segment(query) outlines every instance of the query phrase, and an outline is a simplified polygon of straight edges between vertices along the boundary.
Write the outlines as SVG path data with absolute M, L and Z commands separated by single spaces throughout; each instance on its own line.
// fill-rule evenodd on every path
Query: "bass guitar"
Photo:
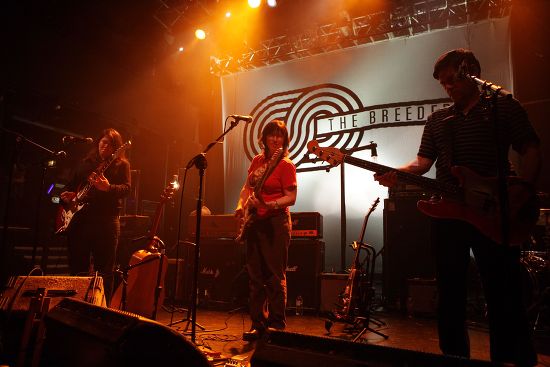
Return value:
M 307 143 L 309 152 L 324 160 L 332 166 L 336 166 L 343 162 L 381 174 L 392 171 L 396 173 L 398 180 L 420 186 L 437 195 L 432 196 L 430 200 L 420 200 L 417 204 L 418 209 L 425 214 L 432 217 L 462 220 L 468 222 L 485 235 L 497 243 L 502 244 L 502 239 L 497 180 L 493 177 L 483 177 L 466 167 L 458 166 L 452 166 L 451 173 L 458 179 L 459 185 L 455 185 L 444 183 L 422 176 L 397 170 L 393 168 L 356 158 L 343 153 L 339 149 L 330 147 L 320 147 L 317 141 L 313 140 Z M 507 225 L 509 229 L 509 243 L 513 245 L 519 245 L 529 238 L 531 231 L 539 216 L 539 208 L 536 193 L 532 186 L 518 177 L 512 176 L 508 178 L 509 218 Z
M 82 188 L 78 190 L 76 195 L 71 202 L 62 204 L 60 207 L 60 211 L 58 215 L 57 223 L 58 225 L 55 231 L 55 234 L 61 234 L 66 232 L 75 214 L 85 207 L 88 193 L 93 189 L 93 185 L 88 179 Z M 117 149 L 105 160 L 99 166 L 91 175 L 103 175 L 116 158 L 118 158 L 124 150 L 128 149 L 131 145 L 131 141 L 128 141 Z
M 283 152 L 282 148 L 278 148 L 273 154 L 268 162 L 264 172 L 261 177 L 256 184 L 254 188 L 253 193 L 249 196 L 255 197 L 262 201 L 261 191 L 264 185 L 266 180 L 271 174 L 283 156 L 282 153 Z M 248 206 L 248 199 L 244 206 L 245 214 L 244 212 L 243 221 L 238 235 L 234 240 L 239 243 L 244 243 L 248 232 L 250 228 L 256 217 L 256 208 Z
M 340 320 L 349 321 L 353 319 L 353 315 L 359 295 L 357 293 L 357 289 L 359 286 L 360 275 L 361 271 L 360 252 L 364 245 L 363 240 L 369 217 L 379 204 L 381 198 L 376 198 L 365 217 L 360 235 L 359 240 L 354 242 L 352 247 L 356 250 L 346 285 L 343 292 L 339 296 L 339 304 L 338 302 L 339 309 L 332 310 L 336 320 Z
M 133 253 L 128 266 L 123 272 L 123 281 L 114 293 L 110 305 L 111 308 L 132 312 L 150 318 L 155 319 L 159 300 L 164 300 L 164 289 L 163 285 L 168 263 L 162 242 L 157 236 L 157 234 L 163 210 L 166 202 L 170 200 L 179 187 L 177 180 L 177 175 L 173 180 L 164 190 L 160 197 L 160 201 L 156 209 L 148 235 L 149 241 L 145 249 L 137 251 Z

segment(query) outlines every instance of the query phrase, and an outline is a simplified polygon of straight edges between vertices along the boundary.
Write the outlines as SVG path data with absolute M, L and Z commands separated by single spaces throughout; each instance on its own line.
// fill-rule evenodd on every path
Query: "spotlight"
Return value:
M 267 0 L 267 5 L 270 7 L 276 7 L 277 5 L 277 0 Z
M 227 18 L 230 18 L 231 16 L 231 11 L 227 11 L 225 14 L 226 19 Z
M 178 52 L 180 53 L 184 52 L 185 48 L 183 46 L 179 46 L 181 47 L 178 47 Z
M 248 5 L 252 8 L 258 8 L 260 6 L 261 0 L 248 0 Z
M 206 32 L 204 30 L 200 29 L 196 29 L 195 33 L 195 37 L 200 40 L 204 40 L 206 37 Z

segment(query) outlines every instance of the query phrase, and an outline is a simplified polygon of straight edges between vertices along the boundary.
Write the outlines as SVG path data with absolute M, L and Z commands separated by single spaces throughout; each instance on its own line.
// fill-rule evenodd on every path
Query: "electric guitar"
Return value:
M 126 269 L 127 273 L 126 285 L 121 283 L 114 293 L 110 305 L 111 308 L 132 312 L 150 318 L 155 319 L 159 300 L 164 300 L 164 281 L 168 263 L 162 242 L 157 236 L 160 221 L 165 204 L 170 200 L 179 187 L 176 175 L 174 179 L 166 186 L 161 195 L 159 204 L 157 206 L 148 235 L 149 241 L 145 249 L 139 250 L 133 253 L 128 266 Z
M 355 250 L 355 254 L 346 285 L 343 292 L 339 296 L 339 302 L 338 306 L 341 309 L 333 310 L 334 317 L 338 320 L 348 320 L 352 319 L 358 297 L 357 293 L 357 289 L 359 285 L 361 264 L 360 263 L 360 251 L 363 246 L 363 239 L 368 221 L 369 217 L 379 204 L 380 198 L 377 197 L 371 206 L 364 220 L 359 241 L 354 242 L 352 246 Z
M 76 195 L 71 202 L 62 204 L 58 218 L 58 226 L 54 234 L 61 234 L 66 232 L 75 214 L 86 206 L 87 195 L 93 187 L 93 185 L 88 179 L 85 185 L 78 190 Z M 128 149 L 131 145 L 131 141 L 128 141 L 113 152 L 110 157 L 103 161 L 97 169 L 91 174 L 102 175 L 106 171 L 116 158 L 118 158 L 124 150 Z
M 502 236 L 500 220 L 500 208 L 498 196 L 498 184 L 495 177 L 483 177 L 466 167 L 458 166 L 452 166 L 451 173 L 458 179 L 459 185 L 455 185 L 444 183 L 422 176 L 397 170 L 393 168 L 356 158 L 343 153 L 339 149 L 330 147 L 320 147 L 317 141 L 313 140 L 307 143 L 309 152 L 324 160 L 332 166 L 336 166 L 343 162 L 381 174 L 392 171 L 396 173 L 398 180 L 420 186 L 437 195 L 428 200 L 420 200 L 417 204 L 418 209 L 425 214 L 432 217 L 462 220 L 468 222 L 485 235 L 497 243 L 502 244 Z M 515 176 L 509 176 L 508 180 L 509 218 L 507 225 L 509 229 L 509 244 L 518 246 L 530 237 L 531 230 L 536 223 L 539 213 L 538 201 L 536 193 L 530 184 Z
M 251 196 L 255 197 L 262 201 L 261 191 L 266 180 L 271 174 L 283 156 L 282 153 L 283 152 L 282 148 L 278 148 L 273 154 L 268 162 L 265 170 L 260 179 L 255 186 L 253 192 Z M 244 211 L 243 221 L 239 233 L 235 239 L 236 242 L 240 243 L 244 243 L 248 232 L 250 228 L 256 217 L 256 208 L 248 206 L 248 199 L 244 206 Z

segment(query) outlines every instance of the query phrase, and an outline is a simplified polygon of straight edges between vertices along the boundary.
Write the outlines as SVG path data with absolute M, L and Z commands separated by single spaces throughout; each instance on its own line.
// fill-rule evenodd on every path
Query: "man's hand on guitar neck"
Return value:
M 429 171 L 434 161 L 430 159 L 418 155 L 415 159 L 406 165 L 398 168 L 394 170 L 381 174 L 376 173 L 373 175 L 375 180 L 380 184 L 387 187 L 392 187 L 398 182 L 397 171 L 401 171 L 414 174 L 421 175 Z

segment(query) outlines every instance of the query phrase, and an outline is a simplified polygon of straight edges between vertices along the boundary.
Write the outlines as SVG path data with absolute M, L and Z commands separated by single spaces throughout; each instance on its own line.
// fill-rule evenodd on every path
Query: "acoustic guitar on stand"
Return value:
M 500 210 L 497 181 L 495 177 L 482 177 L 467 167 L 455 166 L 451 167 L 451 172 L 457 179 L 460 185 L 455 185 L 444 183 L 428 178 L 350 156 L 333 147 L 320 147 L 316 139 L 307 143 L 308 152 L 315 155 L 332 166 L 336 166 L 343 162 L 381 174 L 394 171 L 399 181 L 415 184 L 437 195 L 432 196 L 430 200 L 421 200 L 416 204 L 419 210 L 430 217 L 463 220 L 472 225 L 485 235 L 497 243 L 502 244 L 502 237 L 500 221 Z M 531 231 L 539 216 L 539 208 L 536 193 L 530 184 L 515 176 L 509 176 L 508 180 L 509 218 L 507 225 L 509 229 L 509 244 L 514 245 L 520 245 L 530 237 Z
M 57 220 L 57 227 L 54 234 L 62 234 L 67 231 L 74 215 L 86 206 L 88 193 L 93 189 L 93 185 L 88 179 L 84 185 L 79 188 L 75 197 L 68 203 L 61 204 Z M 92 174 L 92 175 L 102 176 L 116 158 L 120 156 L 123 151 L 131 147 L 131 141 L 128 141 L 117 149 L 105 160 L 98 167 Z
M 156 209 L 147 237 L 149 241 L 145 249 L 137 251 L 133 253 L 128 266 L 122 273 L 126 274 L 123 278 L 123 282 L 116 290 L 113 295 L 111 302 L 111 308 L 132 312 L 150 318 L 155 319 L 159 300 L 163 300 L 164 296 L 164 289 L 163 285 L 168 263 L 164 249 L 164 245 L 157 235 L 163 210 L 165 205 L 179 188 L 177 175 L 174 175 L 173 180 L 165 188 L 160 197 L 160 201 Z
M 262 200 L 261 191 L 266 180 L 271 174 L 283 156 L 282 154 L 283 150 L 282 148 L 278 148 L 273 154 L 268 162 L 264 172 L 259 180 L 255 186 L 253 191 L 250 195 Z M 247 234 L 250 228 L 256 217 L 256 208 L 248 206 L 248 201 L 243 205 L 244 211 L 243 221 L 238 235 L 234 240 L 239 243 L 243 243 L 246 239 Z

